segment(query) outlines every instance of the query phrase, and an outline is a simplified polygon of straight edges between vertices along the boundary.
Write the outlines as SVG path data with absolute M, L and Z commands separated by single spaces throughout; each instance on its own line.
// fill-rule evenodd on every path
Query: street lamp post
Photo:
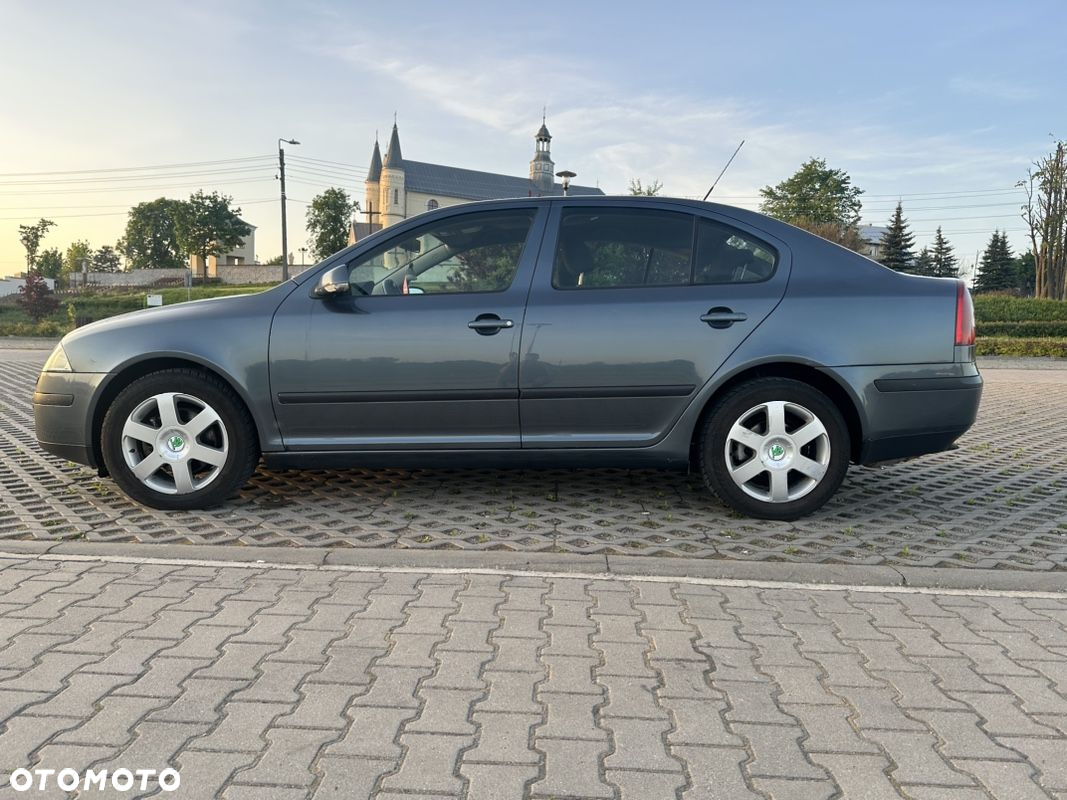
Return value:
M 299 247 L 299 251 L 301 254 L 301 259 L 300 263 L 301 267 L 305 267 L 305 255 L 307 251 L 307 247 Z
M 568 195 L 570 183 L 570 179 L 576 177 L 576 173 L 568 170 L 563 170 L 555 174 L 562 179 L 562 188 L 564 197 Z
M 281 187 L 281 223 L 283 267 L 282 272 L 282 280 L 286 282 L 289 278 L 287 239 L 286 205 L 285 172 L 283 142 L 292 145 L 300 145 L 299 140 L 279 138 L 278 143 L 280 189 Z

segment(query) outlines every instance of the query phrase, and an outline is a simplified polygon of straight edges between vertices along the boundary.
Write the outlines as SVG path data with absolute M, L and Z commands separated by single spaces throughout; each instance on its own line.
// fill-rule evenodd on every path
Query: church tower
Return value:
M 365 202 L 363 207 L 368 225 L 381 223 L 380 212 L 382 161 L 377 135 L 365 184 Z
M 554 164 L 551 158 L 550 151 L 551 136 L 546 126 L 544 116 L 542 125 L 535 136 L 535 154 L 530 163 L 530 180 L 541 193 L 551 192 L 555 186 L 554 173 Z
M 378 209 L 380 213 L 380 221 L 383 227 L 399 222 L 406 217 L 406 203 L 405 180 L 402 155 L 396 122 L 394 121 L 389 144 L 380 177 L 380 200 Z

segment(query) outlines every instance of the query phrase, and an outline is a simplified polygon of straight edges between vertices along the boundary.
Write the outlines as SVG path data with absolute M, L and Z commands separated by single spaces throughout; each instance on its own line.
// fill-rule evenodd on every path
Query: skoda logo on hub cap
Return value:
M 773 460 L 777 461 L 782 459 L 786 453 L 784 446 L 778 443 L 773 443 L 769 449 L 769 455 Z
M 180 435 L 175 434 L 168 438 L 167 443 L 168 448 L 175 452 L 181 451 L 185 445 L 185 439 Z

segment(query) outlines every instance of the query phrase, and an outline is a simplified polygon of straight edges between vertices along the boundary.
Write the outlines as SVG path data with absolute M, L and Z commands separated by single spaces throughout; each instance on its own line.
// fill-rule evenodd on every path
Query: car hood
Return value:
M 147 353 L 174 355 L 195 354 L 209 348 L 210 340 L 222 337 L 233 337 L 235 327 L 265 339 L 272 315 L 280 301 L 297 286 L 289 282 L 259 293 L 198 300 L 131 312 L 104 319 L 76 329 L 64 337 L 61 342 L 73 369 L 78 372 L 109 372 L 123 362 Z

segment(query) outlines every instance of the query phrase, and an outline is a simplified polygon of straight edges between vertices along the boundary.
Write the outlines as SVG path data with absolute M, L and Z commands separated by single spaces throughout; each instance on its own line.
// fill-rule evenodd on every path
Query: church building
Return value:
M 428 210 L 481 200 L 563 195 L 563 186 L 555 181 L 555 167 L 550 153 L 551 136 L 544 121 L 535 136 L 535 152 L 530 164 L 528 177 L 505 175 L 405 159 L 402 154 L 397 126 L 394 121 L 387 151 L 383 160 L 377 140 L 375 141 L 365 186 L 365 193 L 361 208 L 363 220 L 351 222 L 348 240 L 350 244 L 382 228 Z M 599 188 L 569 184 L 568 195 L 604 195 Z

